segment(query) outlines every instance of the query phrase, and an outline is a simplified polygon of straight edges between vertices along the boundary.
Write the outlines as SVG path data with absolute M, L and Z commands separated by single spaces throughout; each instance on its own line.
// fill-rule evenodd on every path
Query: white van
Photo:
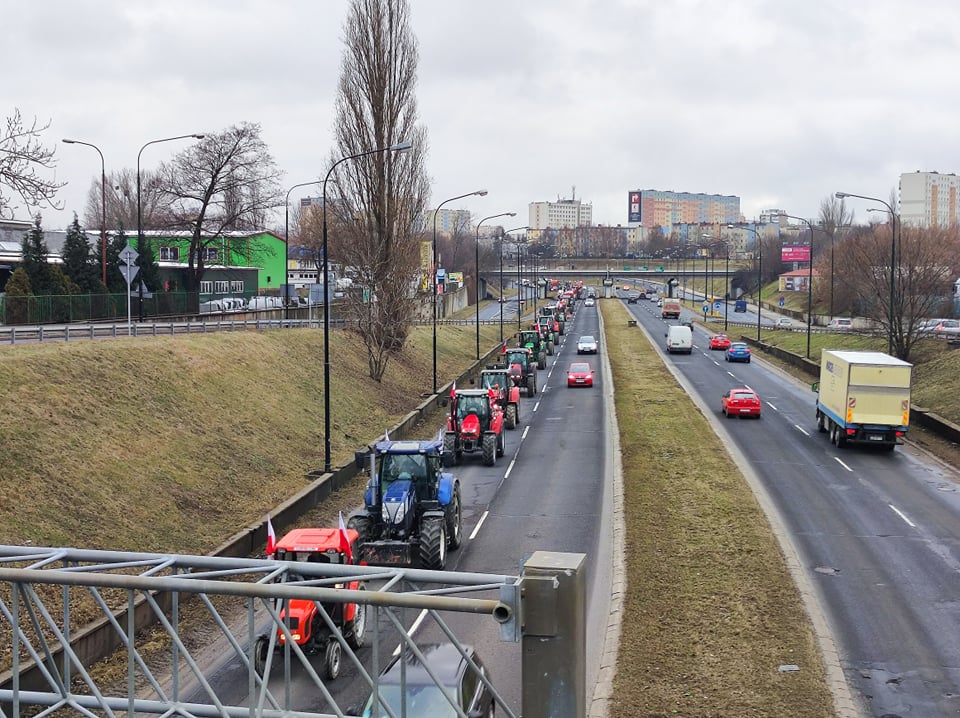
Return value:
M 666 346 L 668 353 L 692 353 L 692 331 L 690 327 L 682 325 L 670 326 L 666 335 Z
M 827 325 L 827 329 L 842 330 L 848 331 L 853 329 L 853 325 L 851 318 L 833 318 Z

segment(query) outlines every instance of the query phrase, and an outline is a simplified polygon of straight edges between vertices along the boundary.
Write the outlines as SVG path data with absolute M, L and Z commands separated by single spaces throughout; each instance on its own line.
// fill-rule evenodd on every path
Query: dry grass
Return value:
M 620 303 L 601 302 L 616 390 L 615 397 L 623 453 L 627 557 L 627 591 L 612 716 L 833 716 L 832 702 L 812 630 L 775 539 L 746 482 L 707 423 L 640 332 L 626 327 L 627 313 Z M 801 670 L 794 673 L 778 673 L 781 664 L 797 664 Z

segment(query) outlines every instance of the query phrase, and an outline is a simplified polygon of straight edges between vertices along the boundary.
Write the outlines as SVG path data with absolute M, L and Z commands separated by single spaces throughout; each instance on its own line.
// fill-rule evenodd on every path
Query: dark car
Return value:
M 472 646 L 463 646 L 464 652 L 480 671 L 479 675 L 456 646 L 451 643 L 438 643 L 419 647 L 426 662 L 421 662 L 411 651 L 406 654 L 405 683 L 401 682 L 402 663 L 400 654 L 390 662 L 379 677 L 379 693 L 381 705 L 387 704 L 396 716 L 404 715 L 402 707 L 405 701 L 405 715 L 426 718 L 456 716 L 451 700 L 470 718 L 488 718 L 494 715 L 494 700 L 490 690 L 479 676 L 488 676 L 484 667 Z M 352 715 L 373 716 L 374 697 L 373 693 L 364 705 L 362 712 L 353 707 L 347 710 Z M 428 673 L 425 663 L 438 679 L 439 686 Z M 381 708 L 380 715 L 386 715 L 386 711 Z
M 635 304 L 638 302 L 639 296 L 638 294 L 630 294 L 627 298 L 627 303 L 630 304 Z

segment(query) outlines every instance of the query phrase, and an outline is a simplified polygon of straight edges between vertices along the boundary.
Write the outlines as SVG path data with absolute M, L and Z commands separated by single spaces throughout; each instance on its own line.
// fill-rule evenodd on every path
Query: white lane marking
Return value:
M 889 508 L 890 508 L 906 523 L 912 528 L 916 528 L 915 524 L 902 512 L 896 507 L 892 504 L 888 504 Z
M 423 609 L 406 633 L 408 637 L 411 637 L 418 629 L 426 617 L 427 615 L 427 610 Z M 392 656 L 395 657 L 400 654 L 402 643 L 394 649 Z
M 552 376 L 553 370 L 553 368 L 551 368 L 547 375 L 547 379 L 549 380 Z
M 521 436 L 520 443 L 522 444 L 523 440 L 524 441 L 528 434 L 530 428 L 529 424 L 528 426 L 526 426 Z
M 846 464 L 838 457 L 834 457 L 835 460 L 849 472 L 853 472 L 853 469 Z
M 736 378 L 734 374 L 730 371 L 727 371 L 728 375 L 734 378 Z
M 810 436 L 810 434 L 804 429 L 800 426 L 795 424 L 794 427 L 806 436 Z
M 504 475 L 504 479 L 508 479 L 516 460 L 516 455 L 513 460 L 512 459 Z
M 485 510 L 469 537 L 469 540 L 473 541 L 478 534 L 482 525 L 487 517 L 489 512 Z M 511 467 L 512 469 L 512 462 Z
M 774 405 L 768 401 L 766 405 L 774 410 L 779 411 L 779 409 Z
M 534 412 L 536 412 L 539 407 L 540 403 L 540 401 L 538 401 L 535 405 L 533 409 Z

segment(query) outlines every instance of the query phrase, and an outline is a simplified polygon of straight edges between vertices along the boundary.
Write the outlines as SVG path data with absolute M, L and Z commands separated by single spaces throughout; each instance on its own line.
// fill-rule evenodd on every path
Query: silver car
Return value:
M 582 335 L 577 342 L 577 353 L 580 354 L 589 353 L 596 354 L 598 351 L 598 345 L 595 337 L 588 335 Z

